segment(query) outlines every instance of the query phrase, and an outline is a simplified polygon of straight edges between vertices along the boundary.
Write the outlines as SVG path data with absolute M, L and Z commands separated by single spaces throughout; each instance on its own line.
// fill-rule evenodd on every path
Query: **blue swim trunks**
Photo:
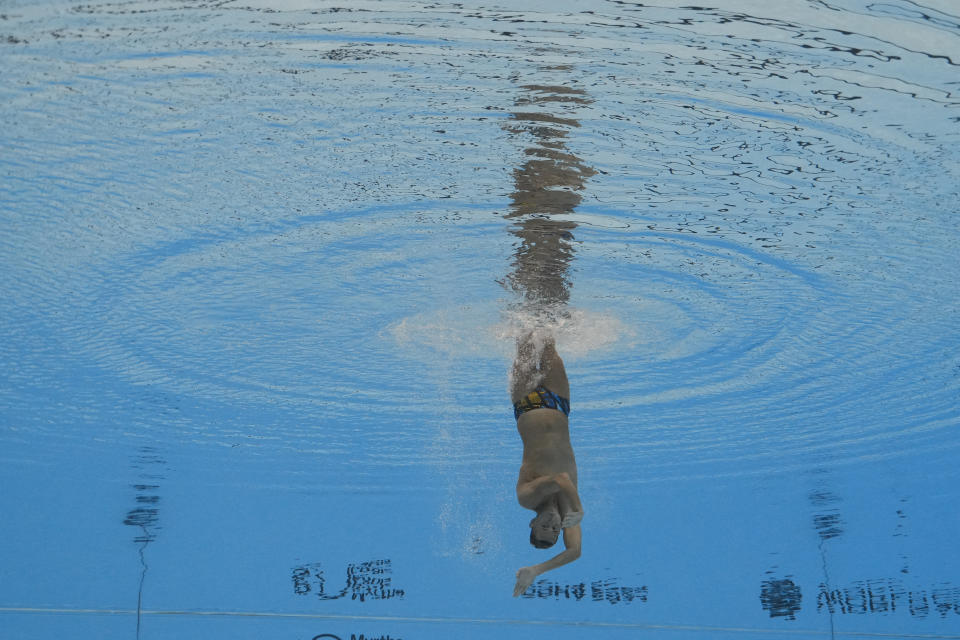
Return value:
M 560 396 L 542 386 L 538 386 L 535 390 L 526 395 L 514 404 L 514 413 L 515 419 L 519 419 L 522 414 L 533 409 L 544 408 L 556 409 L 569 417 L 570 411 L 570 404 L 569 399 Z

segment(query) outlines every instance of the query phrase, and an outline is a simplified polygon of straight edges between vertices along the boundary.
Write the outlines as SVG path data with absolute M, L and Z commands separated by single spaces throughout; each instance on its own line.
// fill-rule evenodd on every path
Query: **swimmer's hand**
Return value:
M 522 594 L 528 589 L 539 574 L 534 567 L 523 567 L 516 572 L 516 582 L 513 594 L 514 598 Z
M 566 516 L 562 519 L 561 526 L 564 530 L 578 525 L 581 521 L 584 515 L 583 511 L 573 511 L 566 514 Z

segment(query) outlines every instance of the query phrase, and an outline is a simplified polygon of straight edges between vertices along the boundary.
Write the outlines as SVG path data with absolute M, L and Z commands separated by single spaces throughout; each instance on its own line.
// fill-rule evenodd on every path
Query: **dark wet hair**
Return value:
M 533 529 L 531 529 L 530 536 L 530 543 L 535 547 L 539 549 L 546 549 L 551 547 L 556 544 L 556 540 L 552 541 L 544 541 L 536 537 Z

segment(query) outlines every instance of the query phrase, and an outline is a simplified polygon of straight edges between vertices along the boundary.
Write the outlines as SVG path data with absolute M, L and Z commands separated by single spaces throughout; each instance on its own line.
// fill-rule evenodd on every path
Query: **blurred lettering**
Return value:
M 329 589 L 322 565 L 315 563 L 294 567 L 291 574 L 294 593 L 298 595 L 313 595 L 321 600 L 334 600 L 347 597 L 352 600 L 363 602 L 367 600 L 383 600 L 404 597 L 405 593 L 403 589 L 393 587 L 390 575 L 392 574 L 391 559 L 379 559 L 347 565 L 344 586 L 338 590 L 333 591 Z M 366 640 L 376 640 L 369 636 Z

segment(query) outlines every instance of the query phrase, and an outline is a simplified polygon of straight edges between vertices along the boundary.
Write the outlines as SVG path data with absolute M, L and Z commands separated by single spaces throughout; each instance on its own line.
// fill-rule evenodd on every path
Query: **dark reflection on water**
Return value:
M 537 580 L 522 596 L 522 598 L 560 601 L 581 602 L 606 602 L 612 605 L 637 603 L 646 603 L 648 599 L 648 586 L 629 586 L 620 584 L 621 580 L 614 578 L 607 579 L 571 584 L 562 584 L 558 582 L 549 580 Z
M 906 539 L 908 535 L 906 526 L 907 522 L 906 508 L 909 499 L 903 496 L 900 500 L 900 508 L 896 509 L 897 521 L 893 535 L 894 538 Z M 902 564 L 900 571 L 901 574 L 910 574 L 910 566 L 909 557 L 905 554 L 901 553 L 900 557 Z
M 855 581 L 847 585 L 831 588 L 824 584 L 819 585 L 817 596 L 817 611 L 843 615 L 886 614 L 901 612 L 908 612 L 910 616 L 920 618 L 935 615 L 946 617 L 960 614 L 960 589 L 950 583 L 941 583 L 928 587 L 910 586 L 899 580 L 891 578 L 881 578 Z
M 830 579 L 829 546 L 846 534 L 844 517 L 839 505 L 844 501 L 830 487 L 830 478 L 826 469 L 817 469 L 816 487 L 807 494 L 808 502 L 813 508 L 811 523 L 817 537 L 822 569 L 822 577 L 815 591 L 815 612 L 829 616 L 831 637 L 835 634 L 835 616 L 881 614 L 879 615 L 908 614 L 916 619 L 934 616 L 945 618 L 960 614 L 960 588 L 949 582 L 925 584 L 899 577 L 866 578 L 837 584 Z M 768 577 L 760 583 L 760 605 L 771 617 L 795 620 L 803 602 L 802 585 L 796 583 L 791 575 L 779 578 L 776 567 L 766 572 Z M 900 539 L 908 537 L 909 519 L 907 513 L 908 497 L 899 497 L 895 510 L 896 520 L 891 537 Z M 902 564 L 899 572 L 903 577 L 910 574 L 909 556 L 901 552 L 899 558 Z
M 125 525 L 136 527 L 140 529 L 134 539 L 137 543 L 145 545 L 155 540 L 160 527 L 159 520 L 159 504 L 161 499 L 157 492 L 161 486 L 155 483 L 165 478 L 157 472 L 156 466 L 164 465 L 166 461 L 159 455 L 153 447 L 142 447 L 131 466 L 141 472 L 137 475 L 142 482 L 138 482 L 132 485 L 136 492 L 135 500 L 136 506 L 128 512 L 124 520 Z
M 838 507 L 833 506 L 840 502 L 840 498 L 827 490 L 814 490 L 809 495 L 809 501 L 815 508 L 815 512 L 812 517 L 813 526 L 820 540 L 821 544 L 831 539 L 839 537 L 844 533 L 843 520 Z
M 760 599 L 763 609 L 769 612 L 770 618 L 784 617 L 790 620 L 795 620 L 796 613 L 801 610 L 802 596 L 800 587 L 789 577 L 780 579 L 772 577 L 763 581 L 761 585 Z
M 908 584 L 901 579 L 892 577 L 855 580 L 847 584 L 831 584 L 828 560 L 828 548 L 830 541 L 845 535 L 844 521 L 838 505 L 842 502 L 840 497 L 822 486 L 809 494 L 809 501 L 814 508 L 813 525 L 818 537 L 823 570 L 823 580 L 818 586 L 816 600 L 818 613 L 829 613 L 832 622 L 835 615 L 889 614 L 907 612 L 913 617 L 923 618 L 932 615 L 960 615 L 960 589 L 947 581 L 933 585 Z M 892 538 L 902 538 L 906 536 L 908 520 L 906 511 L 907 497 L 901 497 L 895 510 L 896 518 Z M 906 575 L 910 573 L 908 556 L 901 554 L 901 574 Z M 828 479 L 824 471 L 821 480 L 825 486 Z
M 161 473 L 167 462 L 154 447 L 143 446 L 132 460 L 131 467 L 138 471 L 137 480 L 132 486 L 135 492 L 135 506 L 127 512 L 122 524 L 138 529 L 133 540 L 137 544 L 141 571 L 137 596 L 137 637 L 140 637 L 142 606 L 146 576 L 149 568 L 146 557 L 146 551 L 149 544 L 155 541 L 160 529 L 159 505 L 161 501 L 159 482 L 166 477 Z
M 822 577 L 821 588 L 829 590 L 831 584 L 827 550 L 828 541 L 839 537 L 844 533 L 843 522 L 839 508 L 840 498 L 829 489 L 830 478 L 826 469 L 818 469 L 813 472 L 817 475 L 815 488 L 808 493 L 808 501 L 813 508 L 812 521 L 813 527 L 819 539 L 818 546 L 821 562 Z M 834 610 L 829 610 L 831 638 L 835 631 Z
M 533 141 L 524 151 L 528 159 L 513 172 L 514 186 L 508 218 L 517 220 L 509 231 L 518 238 L 512 272 L 507 278 L 511 288 L 524 296 L 526 303 L 540 307 L 552 307 L 568 302 L 570 289 L 569 268 L 575 252 L 573 231 L 577 225 L 571 221 L 554 219 L 556 215 L 572 213 L 582 200 L 580 193 L 587 179 L 597 173 L 567 148 L 566 141 L 569 133 L 581 125 L 575 118 L 557 116 L 551 112 L 566 105 L 587 105 L 592 102 L 583 89 L 562 85 L 527 84 L 520 86 L 524 93 L 515 101 L 516 107 L 525 109 L 513 112 L 506 127 L 512 134 L 529 137 Z M 545 72 L 570 72 L 572 68 L 559 66 L 542 69 Z
M 346 568 L 346 576 L 341 589 L 327 585 L 326 573 L 321 563 L 313 563 L 295 566 L 291 572 L 294 593 L 301 596 L 310 595 L 322 601 L 346 598 L 363 602 L 370 600 L 385 600 L 405 597 L 405 589 L 395 587 L 392 582 L 392 559 L 377 559 L 356 563 L 350 563 Z

